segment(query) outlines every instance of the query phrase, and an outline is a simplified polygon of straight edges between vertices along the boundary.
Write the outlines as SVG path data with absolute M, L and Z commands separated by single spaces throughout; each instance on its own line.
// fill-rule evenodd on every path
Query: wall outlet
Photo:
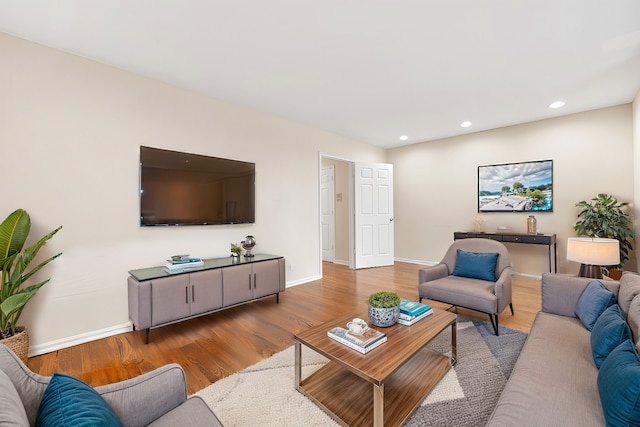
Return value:
M 290 264 L 289 265 L 289 270 L 292 271 L 296 270 L 297 266 L 297 264 L 292 263 Z

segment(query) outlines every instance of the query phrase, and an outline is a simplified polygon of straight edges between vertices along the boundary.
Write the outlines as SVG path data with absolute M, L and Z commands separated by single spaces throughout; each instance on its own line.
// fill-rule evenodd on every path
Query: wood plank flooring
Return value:
M 172 362 L 180 364 L 186 372 L 188 392 L 193 393 L 224 377 L 239 371 L 293 345 L 294 334 L 343 314 L 357 310 L 366 311 L 368 295 L 379 290 L 394 290 L 403 298 L 417 301 L 417 281 L 419 265 L 397 262 L 394 266 L 360 270 L 351 270 L 346 266 L 323 262 L 323 279 L 289 288 L 280 295 L 280 303 L 276 305 L 275 296 L 194 319 L 151 330 L 150 344 L 144 345 L 144 331 L 129 332 L 30 358 L 28 364 L 31 369 L 43 375 L 50 375 L 55 371 L 73 375 L 94 386 L 110 383 L 130 378 Z M 528 332 L 540 307 L 540 281 L 522 276 L 513 276 L 513 302 L 515 313 L 512 317 L 508 307 L 500 317 L 500 324 Z M 460 308 L 458 313 L 488 321 L 488 316 Z M 442 304 L 432 302 L 433 307 L 447 308 Z

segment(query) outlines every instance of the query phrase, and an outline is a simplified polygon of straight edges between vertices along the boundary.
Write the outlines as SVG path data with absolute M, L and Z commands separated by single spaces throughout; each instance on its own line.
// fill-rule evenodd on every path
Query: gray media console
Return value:
M 193 270 L 168 273 L 162 266 L 129 271 L 128 284 L 128 293 L 129 315 L 135 329 L 146 329 L 146 343 L 148 343 L 150 329 L 210 313 L 272 295 L 276 295 L 276 303 L 279 303 L 279 293 L 285 291 L 285 260 L 282 256 L 261 254 L 250 257 L 205 259 L 203 267 Z

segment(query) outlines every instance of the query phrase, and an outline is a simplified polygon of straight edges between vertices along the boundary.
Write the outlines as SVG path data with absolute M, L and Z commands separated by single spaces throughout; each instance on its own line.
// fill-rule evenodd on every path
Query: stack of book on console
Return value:
M 174 256 L 168 260 L 165 266 L 165 271 L 172 273 L 182 271 L 202 268 L 204 266 L 204 262 L 199 258 L 193 258 L 186 255 L 180 256 Z
M 400 315 L 397 322 L 400 324 L 408 326 L 412 325 L 433 313 L 432 307 L 428 305 L 417 302 L 402 299 L 400 306 Z
M 387 336 L 383 333 L 377 330 L 369 328 L 360 334 L 355 334 L 344 328 L 340 327 L 336 327 L 327 332 L 327 336 L 363 354 L 379 346 L 387 341 Z

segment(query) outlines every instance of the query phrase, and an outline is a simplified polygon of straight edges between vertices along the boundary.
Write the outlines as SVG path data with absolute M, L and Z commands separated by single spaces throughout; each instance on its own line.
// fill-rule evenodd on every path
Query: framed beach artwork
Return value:
M 548 160 L 478 166 L 478 212 L 553 212 L 553 160 Z

